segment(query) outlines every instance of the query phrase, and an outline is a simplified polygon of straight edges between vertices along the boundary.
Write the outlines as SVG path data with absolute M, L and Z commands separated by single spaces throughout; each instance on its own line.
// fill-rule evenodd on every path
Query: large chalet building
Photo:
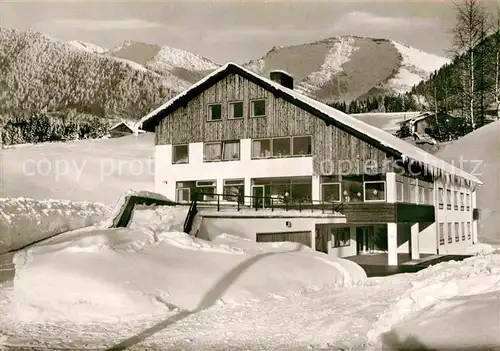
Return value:
M 381 250 L 388 252 L 388 265 L 398 265 L 398 253 L 411 253 L 411 258 L 418 258 L 420 253 L 459 253 L 477 242 L 476 189 L 481 180 L 390 134 L 293 90 L 293 78 L 284 71 L 272 71 L 268 80 L 234 63 L 229 62 L 143 118 L 139 123 L 141 129 L 155 133 L 155 191 L 179 202 L 190 202 L 196 192 L 202 192 L 205 199 L 211 200 L 210 194 L 224 194 L 223 200 L 229 202 L 238 200 L 250 208 L 255 206 L 266 207 L 280 202 L 322 204 L 328 203 L 337 204 L 343 219 L 327 224 L 313 224 L 306 244 L 329 254 L 345 257 Z M 292 228 L 286 228 L 273 238 L 296 241 Z

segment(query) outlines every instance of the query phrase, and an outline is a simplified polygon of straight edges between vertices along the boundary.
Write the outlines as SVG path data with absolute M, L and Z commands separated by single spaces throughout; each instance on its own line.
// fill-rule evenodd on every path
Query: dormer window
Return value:
M 252 100 L 251 103 L 251 116 L 254 117 L 262 117 L 266 116 L 266 100 L 264 99 L 259 99 L 257 100 Z
M 207 107 L 209 108 L 208 113 L 209 113 L 208 118 L 209 121 L 218 121 L 222 120 L 222 105 L 220 104 L 211 104 Z

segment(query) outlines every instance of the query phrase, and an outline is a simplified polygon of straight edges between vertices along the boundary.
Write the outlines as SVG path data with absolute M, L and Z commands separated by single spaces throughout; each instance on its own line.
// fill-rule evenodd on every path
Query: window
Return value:
M 462 241 L 465 241 L 466 239 L 466 233 L 465 226 L 465 222 L 461 222 L 461 227 Z
M 434 205 L 434 188 L 430 183 L 429 186 L 426 190 L 426 204 L 430 205 Z
M 425 204 L 425 199 L 426 195 L 424 186 L 423 184 L 419 184 L 418 190 L 419 198 L 418 203 L 421 204 Z
M 386 200 L 385 195 L 385 182 L 383 181 L 367 181 L 369 182 L 364 182 L 364 192 L 365 196 L 364 200 L 367 201 L 384 201 Z
M 172 155 L 172 163 L 175 164 L 184 164 L 189 162 L 189 146 L 190 145 L 187 144 L 183 145 L 174 145 L 172 149 L 173 150 Z
M 443 209 L 444 207 L 444 189 L 440 187 L 438 189 L 438 197 L 439 209 Z
M 350 228 L 346 227 L 347 228 L 332 228 L 331 230 L 331 234 L 332 248 L 344 247 L 350 245 Z
M 235 119 L 243 118 L 244 117 L 243 112 L 243 102 L 230 102 L 229 104 L 230 118 Z
M 464 207 L 465 203 L 464 203 L 465 201 L 464 194 L 462 191 L 460 194 L 460 210 L 463 211 L 464 211 Z
M 340 202 L 341 200 L 341 183 L 337 182 L 338 183 L 322 183 L 321 186 L 321 192 L 322 196 L 321 197 L 322 201 L 329 202 Z
M 222 143 L 223 151 L 222 159 L 225 161 L 231 161 L 240 160 L 240 142 L 238 141 L 227 141 Z
M 444 223 L 439 223 L 439 243 L 440 245 L 444 245 L 445 244 L 444 231 Z
M 212 162 L 224 160 L 225 161 L 234 161 L 240 159 L 240 141 L 226 141 L 224 142 L 205 143 L 204 148 L 204 162 Z
M 466 207 L 467 211 L 470 211 L 470 194 L 467 193 L 466 196 Z
M 310 136 L 294 136 L 292 139 L 292 145 L 293 155 L 296 156 L 300 156 L 311 155 L 312 153 L 312 137 Z
M 409 179 L 410 195 L 410 202 L 413 203 L 417 203 L 418 201 L 418 192 L 417 181 L 414 179 Z
M 196 199 L 199 201 L 212 201 L 216 200 L 216 196 L 212 196 L 217 193 L 216 192 L 216 182 L 217 181 L 213 180 L 204 181 L 197 181 L 196 184 L 196 190 L 195 188 L 196 195 Z
M 238 201 L 243 204 L 244 196 L 244 179 L 236 179 L 234 180 L 224 180 L 223 193 L 223 199 L 226 201 L 234 201 L 234 202 Z
M 363 192 L 364 192 L 363 177 L 362 175 L 343 175 L 342 178 L 342 202 L 363 202 L 364 197 Z
M 266 100 L 264 99 L 258 99 L 260 100 L 255 100 L 251 101 L 251 116 L 254 117 L 259 117 L 266 116 Z
M 208 162 L 221 161 L 222 145 L 222 143 L 218 142 L 216 143 L 205 143 L 204 148 L 204 162 Z
M 252 158 L 267 158 L 272 156 L 271 141 L 271 139 L 260 139 L 256 140 L 252 140 Z
M 454 210 L 458 210 L 459 209 L 458 204 L 458 191 L 455 190 L 454 193 L 454 197 L 453 201 L 454 205 Z
M 452 234 L 452 223 L 448 223 L 448 243 L 452 243 L 453 239 Z
M 467 222 L 467 239 L 471 239 L 471 222 Z
M 209 120 L 212 121 L 217 121 L 222 120 L 222 105 L 220 104 L 210 104 L 209 107 Z
M 447 206 L 446 206 L 448 210 L 451 210 L 452 206 L 451 200 L 452 201 L 451 193 L 451 189 L 447 189 L 446 192 L 446 202 Z
M 403 193 L 404 195 L 404 183 L 401 179 L 401 181 L 397 180 L 396 183 L 397 203 L 398 202 L 403 202 L 404 200 Z
M 290 145 L 291 147 L 291 145 L 289 136 L 284 138 L 274 138 L 272 141 L 272 153 L 274 157 L 286 157 L 291 155 Z
M 184 181 L 176 182 L 176 202 L 189 202 L 195 199 L 195 195 L 197 200 L 202 201 L 211 201 L 216 198 L 209 194 L 215 194 L 216 190 L 216 184 L 215 180 L 209 180 L 207 181 Z M 199 193 L 208 194 L 208 195 L 199 195 Z
M 460 231 L 459 222 L 455 222 L 455 242 L 459 242 L 460 240 L 460 234 L 459 229 Z

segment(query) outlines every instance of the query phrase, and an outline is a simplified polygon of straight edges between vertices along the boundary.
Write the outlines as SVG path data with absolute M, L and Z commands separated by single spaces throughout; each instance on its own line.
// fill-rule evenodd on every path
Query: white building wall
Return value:
M 468 247 L 472 246 L 474 232 L 476 232 L 472 218 L 473 208 L 473 195 L 471 195 L 471 205 L 468 211 L 467 209 L 466 198 L 465 194 L 471 193 L 471 189 L 452 184 L 451 182 L 444 183 L 442 182 L 436 182 L 436 192 L 439 187 L 444 187 L 444 208 L 439 210 L 439 204 L 438 197 L 436 197 L 436 230 L 438 233 L 438 244 L 439 242 L 439 223 L 444 223 L 444 232 L 445 244 L 439 244 L 439 254 L 462 254 L 466 252 Z M 466 232 L 467 230 L 467 222 L 471 222 L 472 235 L 470 240 L 466 234 L 465 240 L 462 239 L 462 223 L 463 221 Z M 451 189 L 452 193 L 451 201 L 452 200 L 451 209 L 447 209 L 447 204 L 446 189 Z M 448 223 L 452 223 L 452 242 L 448 243 Z M 459 222 L 459 241 L 455 241 L 455 223 Z M 460 210 L 460 192 L 464 192 L 464 210 Z M 458 210 L 455 209 L 454 196 L 454 191 L 458 189 Z
M 274 218 L 269 216 L 250 218 L 238 218 L 238 216 L 228 217 L 202 215 L 200 228 L 197 236 L 206 240 L 212 240 L 224 233 L 256 241 L 256 233 L 282 233 L 289 232 L 310 231 L 312 236 L 312 249 L 314 249 L 315 229 L 316 224 L 340 224 L 345 223 L 345 217 L 316 218 L 306 217 L 282 217 Z
M 251 160 L 251 139 L 241 139 L 240 144 L 240 161 L 203 162 L 203 143 L 190 143 L 189 148 L 189 164 L 172 164 L 172 145 L 157 145 L 155 149 L 155 191 L 175 201 L 176 193 L 176 181 L 202 180 L 217 180 L 217 193 L 223 193 L 223 179 L 245 179 L 245 195 L 251 195 L 251 178 L 313 176 L 313 157 L 296 157 L 273 159 L 267 159 Z M 319 177 L 314 177 L 313 194 L 319 201 Z

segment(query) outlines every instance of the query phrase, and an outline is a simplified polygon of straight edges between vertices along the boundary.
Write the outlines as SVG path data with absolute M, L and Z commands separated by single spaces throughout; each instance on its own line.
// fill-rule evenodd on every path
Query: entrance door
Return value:
M 321 228 L 322 229 L 316 228 L 315 243 L 316 252 L 317 251 L 325 253 L 328 253 L 328 234 L 327 229 Z
M 368 253 L 373 250 L 373 227 L 357 227 L 356 230 L 357 252 L 357 254 L 364 254 Z
M 252 203 L 254 208 L 264 208 L 264 203 L 265 189 L 264 185 L 255 185 L 253 186 L 252 187 L 252 194 L 253 198 L 252 199 Z

